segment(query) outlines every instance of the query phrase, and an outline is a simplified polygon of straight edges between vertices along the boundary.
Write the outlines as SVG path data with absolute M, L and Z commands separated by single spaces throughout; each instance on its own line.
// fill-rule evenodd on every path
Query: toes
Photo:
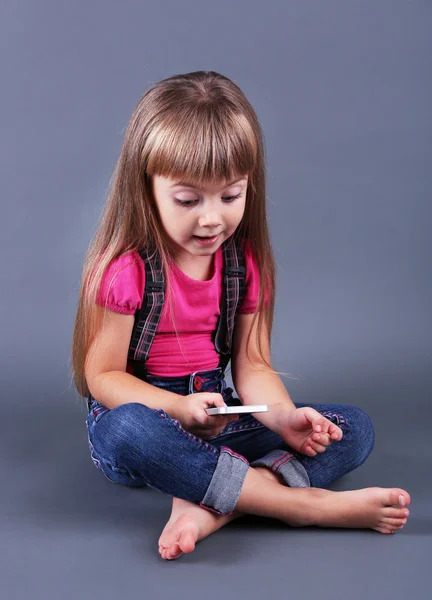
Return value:
M 402 508 L 386 507 L 383 511 L 383 515 L 386 517 L 391 518 L 405 518 L 409 516 L 410 512 L 407 508 Z
M 170 559 L 174 559 L 178 557 L 182 554 L 182 552 L 179 547 L 179 543 L 175 543 L 168 549 L 167 554 L 167 558 Z
M 373 528 L 377 531 L 384 534 L 392 534 L 393 532 L 393 531 L 383 528 L 379 527 L 375 527 L 377 528 Z
M 161 546 L 165 547 L 169 546 L 172 542 L 171 537 L 172 539 L 172 535 L 171 528 L 169 529 L 168 530 L 166 526 L 165 528 L 161 534 L 158 541 L 158 545 Z
M 166 536 L 164 539 L 163 543 L 159 542 L 159 551 L 162 557 L 165 558 L 171 551 L 171 549 L 175 543 L 175 540 Z
M 186 531 L 181 537 L 179 541 L 179 546 L 183 552 L 189 553 L 193 551 L 195 547 L 195 539 L 193 535 L 190 531 Z
M 178 544 L 173 544 L 171 547 L 167 548 L 163 548 L 160 552 L 161 557 L 166 560 L 173 560 L 181 556 L 182 552 L 179 548 Z
M 160 536 L 158 544 L 162 547 L 169 550 L 174 544 L 178 542 L 179 538 L 179 531 L 173 526 L 168 530 L 165 529 L 161 536 Z
M 388 525 L 394 527 L 398 528 L 402 527 L 406 524 L 407 520 L 405 519 L 384 518 L 381 521 L 382 524 L 386 526 Z
M 399 488 L 394 488 L 391 493 L 390 496 L 390 503 L 395 506 L 405 507 L 406 506 L 410 503 L 410 497 L 408 493 L 403 490 Z
M 162 536 L 159 541 L 159 551 L 162 557 L 168 559 L 173 559 L 178 557 L 184 553 L 189 553 L 193 551 L 199 534 L 198 525 L 194 520 L 192 515 L 187 515 L 185 514 L 180 517 L 169 532 Z

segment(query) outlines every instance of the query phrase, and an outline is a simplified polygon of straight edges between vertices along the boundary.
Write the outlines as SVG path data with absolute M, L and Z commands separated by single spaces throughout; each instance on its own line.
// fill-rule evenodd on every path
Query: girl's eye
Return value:
M 179 198 L 175 198 L 175 201 L 179 204 L 186 207 L 194 205 L 194 204 L 199 201 L 195 200 L 186 200 L 188 201 L 177 199 Z M 226 203 L 230 203 L 234 201 L 236 199 L 241 197 L 241 193 L 238 194 L 233 196 L 226 197 L 222 197 L 222 198 Z
M 222 199 L 227 201 L 227 203 L 229 203 L 236 199 L 241 197 L 242 194 L 240 192 L 239 194 L 232 196 L 226 197 L 222 197 Z

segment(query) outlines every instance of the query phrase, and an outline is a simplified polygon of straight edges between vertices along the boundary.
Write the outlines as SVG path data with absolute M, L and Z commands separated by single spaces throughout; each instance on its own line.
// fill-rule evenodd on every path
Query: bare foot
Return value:
M 194 550 L 196 542 L 201 540 L 236 518 L 245 514 L 235 510 L 231 515 L 218 515 L 187 501 L 174 497 L 173 500 L 171 516 L 164 529 L 159 539 L 159 552 L 162 558 L 171 560 L 179 557 L 183 552 L 189 553 Z M 258 466 L 255 470 L 270 479 L 282 483 L 282 479 L 267 468 Z
M 243 515 L 240 511 L 235 511 L 230 515 L 218 515 L 200 507 L 200 506 L 178 498 L 173 498 L 172 514 L 159 539 L 159 552 L 162 558 L 171 560 L 177 558 L 184 553 L 190 553 L 194 550 L 196 542 L 201 540 L 217 530 L 230 521 Z
M 402 488 L 385 488 L 373 487 L 358 490 L 335 492 L 318 488 L 290 488 L 290 494 L 295 493 L 295 501 L 284 502 L 276 517 L 294 527 L 310 526 L 354 528 L 371 528 L 381 533 L 389 534 L 400 529 L 406 524 L 409 511 L 406 507 L 410 502 L 410 495 Z M 196 542 L 211 534 L 227 523 L 245 514 L 236 510 L 230 515 L 218 515 L 184 500 L 174 498 L 171 516 L 159 539 L 159 551 L 163 559 L 176 559 L 184 552 L 189 553 L 194 550 Z M 278 480 L 277 476 L 266 468 L 255 468 L 265 476 L 276 481 Z
M 293 526 L 309 526 L 355 528 L 371 528 L 381 533 L 389 534 L 401 528 L 406 524 L 409 511 L 406 507 L 410 502 L 410 496 L 405 490 L 398 488 L 388 488 L 373 487 L 357 490 L 337 492 L 316 488 L 296 488 L 296 494 L 303 496 L 303 502 L 299 502 L 298 509 L 294 516 L 292 502 L 287 508 L 286 516 L 281 516 L 282 520 Z

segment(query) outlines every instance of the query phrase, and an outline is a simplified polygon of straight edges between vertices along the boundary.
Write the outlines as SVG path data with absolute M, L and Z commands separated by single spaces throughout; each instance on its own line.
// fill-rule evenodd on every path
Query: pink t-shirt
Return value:
M 189 278 L 177 265 L 173 264 L 171 281 L 173 297 L 173 309 L 179 340 L 169 316 L 168 302 L 165 301 L 157 331 L 151 347 L 146 365 L 149 375 L 176 377 L 189 374 L 197 371 L 215 369 L 219 363 L 219 357 L 212 341 L 212 334 L 216 327 L 220 311 L 223 263 L 222 246 L 215 253 L 215 267 L 213 277 L 209 280 L 203 281 Z M 97 298 L 97 304 L 119 313 L 133 315 L 142 304 L 145 284 L 145 270 L 143 262 L 137 251 L 130 251 L 111 261 L 104 274 Z M 245 241 L 243 248 L 246 265 L 246 290 L 244 299 L 239 309 L 240 313 L 255 313 L 259 287 L 259 274 L 249 239 Z M 116 275 L 108 292 L 109 281 Z M 128 363 L 128 372 L 132 372 Z

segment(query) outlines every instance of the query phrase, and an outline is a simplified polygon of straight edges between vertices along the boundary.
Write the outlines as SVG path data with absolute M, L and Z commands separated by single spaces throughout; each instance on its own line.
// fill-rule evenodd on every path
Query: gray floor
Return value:
M 423 373 L 410 373 L 392 381 L 370 380 L 363 388 L 354 382 L 350 404 L 359 405 L 371 415 L 375 424 L 376 444 L 373 453 L 360 468 L 335 482 L 330 489 L 343 490 L 373 486 L 402 487 L 411 494 L 410 516 L 404 529 L 392 535 L 383 535 L 371 530 L 355 530 L 288 527 L 276 520 L 250 516 L 231 523 L 197 545 L 194 552 L 173 561 L 163 561 L 158 554 L 157 540 L 170 512 L 171 498 L 149 489 L 130 489 L 110 483 L 93 465 L 89 456 L 85 432 L 85 414 L 70 389 L 31 404 L 16 392 L 4 400 L 1 409 L 1 422 L 15 425 L 3 430 L 1 437 L 3 484 L 0 506 L 3 555 L 0 569 L 2 597 L 8 600 L 32 597 L 70 599 L 136 597 L 165 598 L 173 594 L 182 598 L 263 597 L 280 598 L 284 592 L 294 598 L 345 598 L 348 591 L 353 598 L 429 598 L 427 591 L 431 585 L 432 525 L 430 508 L 432 455 L 428 423 L 431 413 L 429 401 L 431 382 Z M 316 389 L 296 382 L 296 400 L 316 397 Z M 367 406 L 360 398 L 370 398 Z M 372 400 L 379 393 L 379 403 Z

